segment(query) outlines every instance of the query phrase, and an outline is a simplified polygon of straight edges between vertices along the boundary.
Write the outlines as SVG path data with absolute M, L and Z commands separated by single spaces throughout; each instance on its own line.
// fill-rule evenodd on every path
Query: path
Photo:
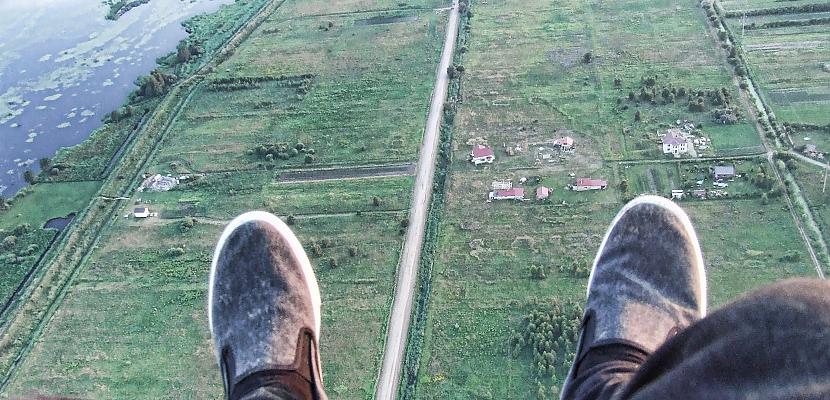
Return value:
M 381 400 L 390 400 L 397 397 L 398 387 L 407 340 L 414 291 L 430 201 L 438 149 L 440 124 L 443 113 L 443 107 L 448 89 L 448 79 L 447 70 L 453 58 L 459 19 L 458 0 L 454 0 L 450 13 L 442 55 L 437 71 L 437 76 L 419 158 L 410 214 L 410 221 L 400 259 L 394 299 L 388 324 L 382 365 L 376 388 L 375 398 Z

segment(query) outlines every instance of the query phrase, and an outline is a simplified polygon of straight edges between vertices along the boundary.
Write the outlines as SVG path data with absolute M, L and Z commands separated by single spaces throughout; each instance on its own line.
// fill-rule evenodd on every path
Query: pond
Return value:
M 40 158 L 53 156 L 58 149 L 80 143 L 94 130 L 102 125 L 101 117 L 120 106 L 135 87 L 134 80 L 155 68 L 157 58 L 171 52 L 186 35 L 181 22 L 194 15 L 213 11 L 234 0 L 153 0 L 130 10 L 115 21 L 105 19 L 109 7 L 97 0 L 0 0 L 0 195 L 10 197 L 25 185 L 21 175 L 28 169 L 38 172 Z

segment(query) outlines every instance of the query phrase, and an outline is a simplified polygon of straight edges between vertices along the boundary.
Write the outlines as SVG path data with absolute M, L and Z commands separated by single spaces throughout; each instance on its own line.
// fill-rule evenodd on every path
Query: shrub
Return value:
M 310 153 L 305 155 L 304 161 L 306 164 L 310 164 L 314 162 L 315 160 L 314 154 L 313 156 L 312 153 Z
M 195 218 L 188 216 L 187 215 L 180 223 L 180 231 L 182 232 L 186 232 L 193 228 L 196 224 L 197 222 Z
M 177 257 L 181 256 L 185 254 L 185 250 L 183 248 L 179 247 L 174 247 L 167 250 L 167 255 L 171 257 Z
M 349 256 L 351 257 L 355 257 L 359 254 L 358 249 L 356 246 L 350 246 L 347 251 Z
M 296 222 L 296 220 L 294 216 L 293 215 L 289 215 L 286 219 L 286 224 L 289 225 L 294 225 Z
M 7 235 L 3 240 L 1 245 L 0 243 L 0 247 L 5 250 L 8 250 L 12 248 L 16 245 L 17 241 L 17 237 L 13 235 Z
M 535 265 L 530 266 L 530 272 L 531 278 L 538 280 L 542 280 L 546 279 L 546 275 L 544 267 Z
M 376 207 L 380 206 L 382 202 L 380 198 L 377 196 L 373 196 L 372 201 L 372 205 Z
M 337 259 L 332 257 L 333 258 L 329 258 L 328 263 L 330 267 L 330 268 L 334 269 L 338 267 L 339 265 L 339 263 Z

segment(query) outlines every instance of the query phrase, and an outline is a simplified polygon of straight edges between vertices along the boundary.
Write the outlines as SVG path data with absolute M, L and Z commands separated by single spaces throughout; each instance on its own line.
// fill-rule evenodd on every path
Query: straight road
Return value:
M 449 83 L 447 71 L 452 62 L 457 35 L 459 18 L 458 0 L 454 0 L 450 13 L 442 55 L 437 71 L 437 76 L 419 158 L 407 232 L 400 259 L 394 298 L 387 328 L 387 335 L 381 369 L 376 388 L 375 398 L 379 400 L 391 400 L 397 397 L 398 387 L 407 340 L 413 297 L 423 240 L 426 221 L 431 197 L 439 139 L 439 130 Z

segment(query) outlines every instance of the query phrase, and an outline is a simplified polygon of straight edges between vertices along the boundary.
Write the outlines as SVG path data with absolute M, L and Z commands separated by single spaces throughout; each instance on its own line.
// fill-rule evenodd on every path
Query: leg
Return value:
M 678 206 L 666 199 L 654 196 L 642 196 L 627 204 L 612 223 L 595 258 L 588 284 L 588 297 L 577 349 L 576 359 L 562 389 L 562 399 L 609 399 L 621 390 L 650 355 L 670 337 L 702 317 L 706 309 L 706 291 L 702 257 L 695 233 L 687 216 Z
M 620 398 L 633 399 L 830 399 L 830 282 L 801 279 L 776 284 L 757 291 L 713 313 L 671 339 L 650 357 L 620 394 Z
M 222 233 L 213 258 L 209 285 L 208 310 L 210 328 L 227 398 L 232 399 L 325 399 L 318 349 L 320 326 L 320 296 L 315 276 L 304 250 L 289 228 L 275 216 L 264 212 L 249 212 L 234 219 Z

